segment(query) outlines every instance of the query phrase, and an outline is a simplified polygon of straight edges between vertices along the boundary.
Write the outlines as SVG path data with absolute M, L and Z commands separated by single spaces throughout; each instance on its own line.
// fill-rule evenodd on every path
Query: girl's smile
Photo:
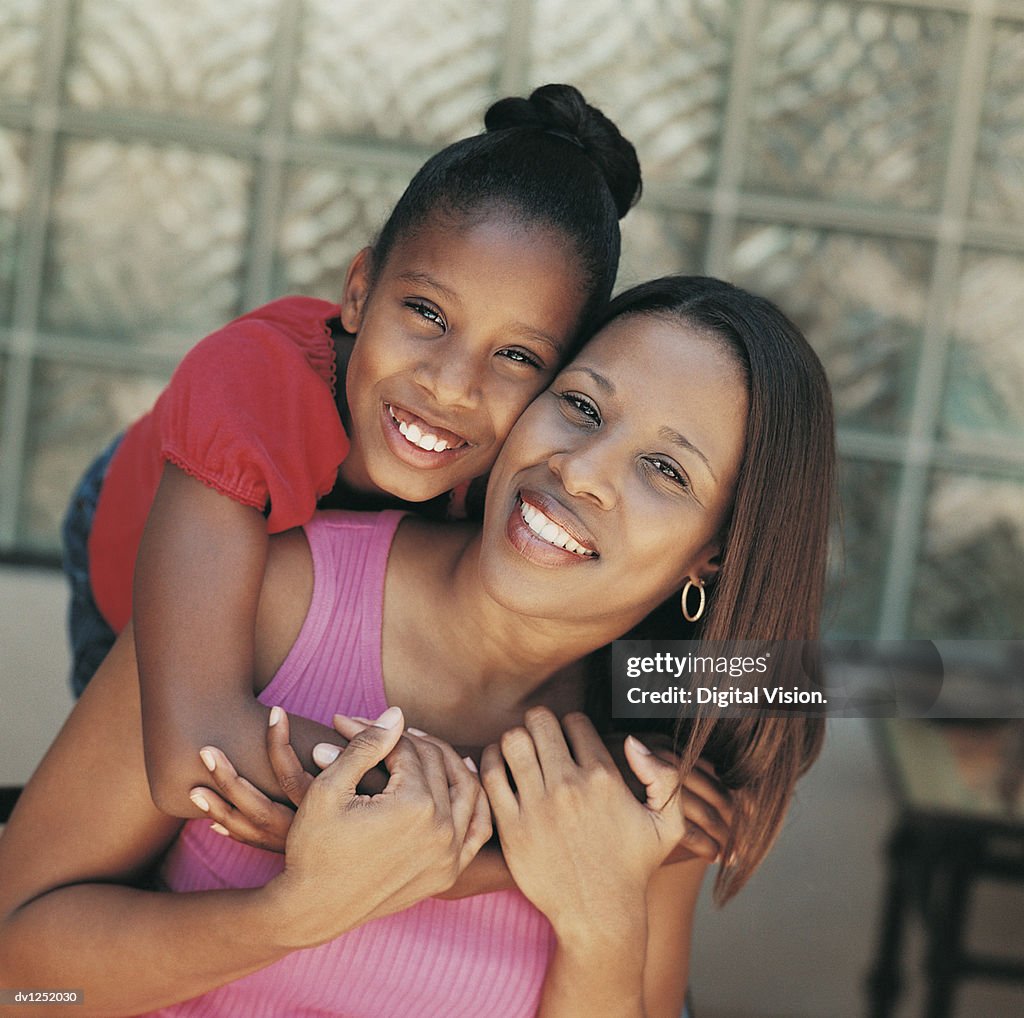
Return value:
M 345 372 L 352 451 L 340 471 L 350 488 L 386 490 L 410 502 L 429 499 L 473 477 L 486 474 L 518 415 L 553 377 L 577 329 L 582 306 L 582 282 L 566 269 L 575 263 L 568 243 L 550 229 L 518 223 L 496 213 L 454 230 L 435 220 L 398 244 L 376 272 L 366 251 L 356 258 L 348 278 L 342 318 L 347 330 L 358 334 Z

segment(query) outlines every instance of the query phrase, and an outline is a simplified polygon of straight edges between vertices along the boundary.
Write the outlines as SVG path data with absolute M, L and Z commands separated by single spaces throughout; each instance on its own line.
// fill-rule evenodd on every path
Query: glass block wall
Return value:
M 333 0 L 4 0 L 0 4 L 0 555 L 53 555 L 62 508 L 78 474 L 103 443 L 148 406 L 183 352 L 202 335 L 243 310 L 288 291 L 336 297 L 350 256 L 369 239 L 414 169 L 439 145 L 479 129 L 482 111 L 493 98 L 552 80 L 572 81 L 619 122 L 639 148 L 647 182 L 642 204 L 627 217 L 622 285 L 671 270 L 717 274 L 772 296 L 805 328 L 828 366 L 839 407 L 844 537 L 835 541 L 830 628 L 837 636 L 1024 637 L 1024 4 L 1019 0 L 504 0 L 492 3 Z

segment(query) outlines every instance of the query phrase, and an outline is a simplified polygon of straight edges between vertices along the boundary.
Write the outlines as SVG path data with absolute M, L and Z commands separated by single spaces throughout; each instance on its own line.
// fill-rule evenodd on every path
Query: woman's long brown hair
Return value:
M 710 641 L 788 641 L 779 657 L 798 655 L 798 666 L 817 684 L 822 679 L 813 648 L 818 637 L 825 582 L 828 535 L 835 480 L 834 419 L 830 389 L 821 362 L 803 335 L 773 303 L 719 280 L 703 277 L 664 277 L 625 291 L 611 303 L 604 322 L 628 315 L 653 315 L 722 339 L 746 374 L 749 404 L 745 448 L 730 518 L 724 528 L 720 571 L 708 587 L 706 615 L 692 627 L 683 620 L 676 594 L 629 636 Z M 712 713 L 678 720 L 674 732 L 685 772 L 703 755 L 711 760 L 724 784 L 735 792 L 736 818 L 715 885 L 716 898 L 722 903 L 738 891 L 764 858 L 778 834 L 797 780 L 818 756 L 824 739 L 824 719 L 794 712 L 785 716 L 719 717 Z

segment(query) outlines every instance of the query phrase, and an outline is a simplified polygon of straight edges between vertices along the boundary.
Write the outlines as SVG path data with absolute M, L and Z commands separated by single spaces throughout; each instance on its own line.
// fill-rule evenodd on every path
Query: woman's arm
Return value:
M 0 985 L 80 989 L 86 1006 L 76 1005 L 75 1015 L 127 1015 L 190 998 L 269 964 L 293 950 L 321 943 L 376 916 L 399 910 L 450 885 L 491 831 L 477 784 L 466 768 L 461 774 L 439 757 L 425 756 L 400 736 L 401 726 L 367 729 L 312 783 L 290 833 L 284 871 L 264 888 L 173 894 L 117 886 L 146 873 L 180 825 L 152 805 L 145 776 L 131 630 L 117 642 L 25 790 L 0 841 Z M 382 794 L 369 798 L 355 794 L 355 781 L 385 756 L 393 779 Z
M 141 685 L 146 765 L 152 797 L 162 811 L 181 818 L 202 815 L 189 800 L 189 789 L 207 780 L 198 751 L 209 744 L 220 746 L 251 781 L 276 799 L 285 799 L 263 748 L 269 710 L 254 697 L 254 632 L 268 554 L 267 524 L 259 510 L 239 503 L 200 482 L 173 465 L 167 464 L 144 532 L 137 561 L 134 588 L 134 618 Z M 312 745 L 338 736 L 329 729 L 306 718 L 293 717 L 292 738 L 297 751 L 309 770 Z M 282 641 L 285 654 L 299 631 L 310 600 L 309 577 L 305 588 L 280 601 L 293 637 Z
M 481 771 L 509 867 L 522 892 L 552 921 L 557 946 L 546 981 L 539 1014 L 545 1018 L 608 1013 L 624 1018 L 677 1015 L 685 992 L 687 952 L 694 905 L 706 864 L 696 861 L 658 869 L 681 839 L 683 820 L 673 798 L 641 805 L 626 787 L 605 747 L 585 716 L 569 714 L 564 721 L 568 745 L 556 718 L 546 710 L 528 711 L 524 728 L 505 733 L 500 746 L 486 749 Z M 514 792 L 505 771 L 506 763 L 516 787 Z

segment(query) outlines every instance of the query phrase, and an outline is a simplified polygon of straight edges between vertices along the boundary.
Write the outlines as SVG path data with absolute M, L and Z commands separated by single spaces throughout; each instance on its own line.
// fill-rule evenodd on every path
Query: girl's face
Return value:
M 424 501 L 488 471 L 516 419 L 555 374 L 571 341 L 584 302 L 583 284 L 575 257 L 557 232 L 494 218 L 450 227 L 429 224 L 395 245 L 381 270 L 374 274 L 368 250 L 361 253 L 350 268 L 342 314 L 344 327 L 357 335 L 345 375 L 352 449 L 340 472 L 352 488 L 382 491 L 408 501 Z
M 481 570 L 488 591 L 501 603 L 531 617 L 560 619 L 615 619 L 624 632 L 690 578 L 706 578 L 717 570 L 720 534 L 730 508 L 743 455 L 748 397 L 743 373 L 724 341 L 667 318 L 637 315 L 616 319 L 598 334 L 521 416 L 492 472 L 486 503 Z

